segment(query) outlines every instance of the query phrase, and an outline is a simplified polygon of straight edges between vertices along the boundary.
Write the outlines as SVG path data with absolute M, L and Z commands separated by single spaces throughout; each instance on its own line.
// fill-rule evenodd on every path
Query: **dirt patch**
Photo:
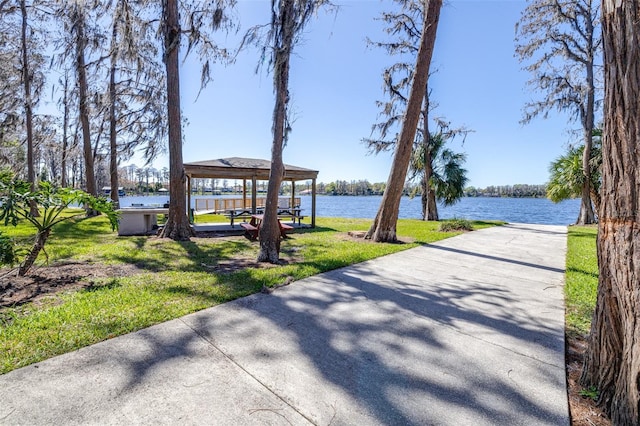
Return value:
M 230 260 L 221 261 L 215 265 L 208 265 L 202 264 L 201 266 L 210 271 L 226 274 L 236 272 L 248 268 L 258 268 L 260 269 L 277 267 L 278 266 L 290 264 L 291 262 L 281 258 L 278 264 L 273 264 L 265 262 L 256 262 L 255 256 L 251 258 L 241 258 Z
M 339 234 L 338 237 L 344 240 L 357 241 L 365 243 L 369 243 L 376 244 L 370 239 L 364 239 L 368 231 L 347 231 L 349 232 Z M 398 237 L 397 244 L 409 244 L 415 242 L 415 239 L 406 237 Z
M 299 254 L 300 248 L 295 247 L 280 250 L 280 259 L 277 264 L 273 264 L 266 262 L 256 262 L 256 254 L 238 254 L 232 259 L 220 260 L 216 265 L 210 265 L 202 264 L 201 266 L 207 270 L 214 272 L 225 274 L 236 272 L 244 269 L 251 268 L 263 269 L 276 267 L 291 264 L 300 263 L 303 261 L 303 257 Z
M 35 268 L 29 272 L 28 276 L 18 277 L 16 270 L 0 269 L 0 308 L 20 305 L 30 302 L 36 302 L 45 296 L 65 291 L 94 287 L 97 283 L 97 279 L 115 277 L 129 276 L 141 272 L 138 268 L 132 265 L 109 265 L 87 262 L 65 262 L 53 265 Z
M 598 408 L 592 398 L 581 395 L 582 388 L 579 383 L 582 368 L 584 360 L 584 354 L 587 347 L 586 341 L 583 338 L 567 337 L 566 360 L 566 369 L 568 390 L 568 394 L 572 426 L 611 426 L 611 422 L 605 415 L 602 410 Z

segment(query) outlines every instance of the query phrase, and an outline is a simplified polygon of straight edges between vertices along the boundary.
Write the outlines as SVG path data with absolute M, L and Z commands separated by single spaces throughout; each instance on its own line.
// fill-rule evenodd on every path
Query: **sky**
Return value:
M 520 123 L 525 103 L 540 97 L 540 93 L 532 93 L 525 83 L 530 77 L 514 55 L 515 25 L 527 4 L 523 0 L 445 0 L 440 19 L 432 65 L 438 71 L 431 77 L 432 99 L 439 105 L 431 114 L 451 122 L 452 127 L 465 127 L 473 131 L 463 140 L 454 141 L 450 147 L 467 155 L 466 167 L 470 185 L 481 188 L 492 185 L 543 184 L 548 182 L 548 164 L 566 151 L 568 143 L 573 141 L 570 130 L 576 128 L 576 123 L 569 123 L 567 116 L 552 112 L 547 119 L 538 118 L 526 126 Z M 376 100 L 383 99 L 381 75 L 385 67 L 397 61 L 381 49 L 367 46 L 365 39 L 383 39 L 383 24 L 376 19 L 392 2 L 375 0 L 338 0 L 339 10 L 337 14 L 320 13 L 307 27 L 302 44 L 296 47 L 291 63 L 290 88 L 293 129 L 283 155 L 284 163 L 319 170 L 318 181 L 327 183 L 337 180 L 367 180 L 371 182 L 387 182 L 393 153 L 370 154 L 361 139 L 371 136 L 371 126 L 379 120 Z M 200 69 L 195 57 L 186 58 L 181 69 L 182 112 L 187 122 L 184 128 L 183 160 L 188 162 L 229 157 L 271 158 L 271 129 L 274 100 L 272 77 L 264 68 L 256 73 L 260 52 L 252 47 L 240 53 L 235 63 L 229 66 L 215 65 L 212 70 L 213 81 L 200 93 Z M 231 47 L 236 45 L 240 34 L 253 25 L 267 23 L 269 19 L 269 0 L 240 0 L 235 14 L 241 25 L 239 32 L 219 36 L 219 44 Z M 152 164 L 157 168 L 168 167 L 168 156 L 162 156 Z

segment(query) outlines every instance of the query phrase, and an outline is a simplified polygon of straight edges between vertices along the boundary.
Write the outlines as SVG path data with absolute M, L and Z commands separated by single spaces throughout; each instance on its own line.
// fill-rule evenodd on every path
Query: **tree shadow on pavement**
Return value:
M 326 424 L 334 420 L 341 423 L 431 424 L 454 419 L 489 424 L 517 424 L 524 418 L 531 424 L 563 424 L 567 419 L 548 407 L 549 401 L 535 390 L 522 388 L 526 375 L 537 374 L 559 386 L 564 379 L 564 365 L 551 365 L 543 360 L 545 351 L 563 350 L 563 333 L 509 306 L 513 296 L 503 289 L 487 284 L 460 285 L 453 280 L 437 291 L 369 272 L 353 274 L 351 267 L 319 276 L 311 287 L 301 283 L 269 295 L 258 295 L 231 303 L 235 315 L 228 315 L 224 308 L 212 314 L 195 314 L 187 320 L 191 327 L 315 423 Z M 498 373 L 486 367 L 494 367 L 492 356 L 506 350 L 511 363 Z M 491 313 L 465 305 L 465 299 L 486 298 L 485 307 L 493 309 Z M 509 341 L 524 342 L 533 347 L 521 353 L 508 347 Z M 507 336 L 507 343 L 482 337 L 495 332 Z M 230 334 L 219 330 L 234 330 Z M 468 324 L 475 331 L 467 331 Z
M 448 264 L 439 265 L 447 269 L 431 276 L 424 269 L 403 267 L 390 271 L 383 262 L 373 261 L 328 272 L 265 294 L 258 294 L 190 315 L 181 319 L 194 333 L 149 342 L 159 353 L 131 363 L 129 387 L 139 386 L 148 374 L 175 358 L 197 356 L 190 348 L 194 342 L 204 340 L 263 387 L 315 424 L 541 424 L 558 425 L 567 424 L 564 361 L 564 325 L 544 315 L 558 312 L 544 290 L 545 282 L 538 283 L 528 274 L 514 285 L 516 278 L 505 275 L 497 281 L 491 276 L 475 277 Z M 440 246 L 435 248 L 461 255 L 479 256 L 496 263 L 498 271 L 500 262 L 562 274 L 562 269 Z M 518 291 L 527 286 L 525 296 Z

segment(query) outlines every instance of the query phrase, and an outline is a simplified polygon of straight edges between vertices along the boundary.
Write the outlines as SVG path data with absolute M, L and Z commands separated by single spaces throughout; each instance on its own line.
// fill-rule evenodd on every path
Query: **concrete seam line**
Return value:
M 528 355 L 500 344 L 486 340 L 484 339 L 457 329 L 450 325 L 436 320 L 432 320 L 435 322 L 447 327 L 460 334 L 470 337 L 474 339 L 491 345 L 505 350 L 520 356 L 533 360 L 552 367 L 560 369 L 565 370 L 565 365 L 557 365 L 538 358 L 534 356 Z M 564 351 L 562 351 L 563 357 L 564 361 Z
M 277 393 L 237 362 L 220 348 L 216 345 L 204 335 L 184 321 L 182 318 L 179 318 L 180 321 L 197 335 L 210 346 L 216 350 L 245 373 L 278 399 L 288 406 L 311 424 L 316 425 L 308 416 L 303 413 L 296 407 L 292 405 Z

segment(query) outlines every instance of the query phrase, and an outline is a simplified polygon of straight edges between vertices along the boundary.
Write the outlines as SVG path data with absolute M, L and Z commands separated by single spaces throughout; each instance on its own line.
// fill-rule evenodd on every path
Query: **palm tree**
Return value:
M 582 193 L 582 189 L 584 185 L 585 173 L 583 173 L 583 165 L 584 145 L 570 148 L 567 153 L 559 157 L 549 166 L 550 180 L 547 186 L 547 198 L 556 203 L 567 199 L 580 197 Z M 601 137 L 601 129 L 595 129 L 593 137 L 593 146 L 591 150 L 589 179 L 590 177 L 590 197 L 596 211 L 599 211 L 600 201 L 601 168 L 602 164 Z
M 420 179 L 422 191 L 422 220 L 439 220 L 437 201 L 447 206 L 455 204 L 464 194 L 464 188 L 468 182 L 467 171 L 462 166 L 466 160 L 466 155 L 462 153 L 456 153 L 445 146 L 449 138 L 446 133 L 441 131 L 430 135 L 429 144 L 416 144 L 413 151 L 409 168 L 410 180 Z
M 32 247 L 28 251 L 18 270 L 18 276 L 24 276 L 30 270 L 40 253 L 44 251 L 45 245 L 56 225 L 62 222 L 76 220 L 78 215 L 68 214 L 68 206 L 73 205 L 85 205 L 91 210 L 105 214 L 114 230 L 118 227 L 118 216 L 109 202 L 102 198 L 97 198 L 81 190 L 66 188 L 58 188 L 48 182 L 41 182 L 34 192 L 30 183 L 21 181 L 9 176 L 5 175 L 0 183 L 0 221 L 6 226 L 10 224 L 16 226 L 21 219 L 29 223 L 37 230 Z M 34 204 L 38 206 L 40 213 L 36 218 L 30 213 Z

